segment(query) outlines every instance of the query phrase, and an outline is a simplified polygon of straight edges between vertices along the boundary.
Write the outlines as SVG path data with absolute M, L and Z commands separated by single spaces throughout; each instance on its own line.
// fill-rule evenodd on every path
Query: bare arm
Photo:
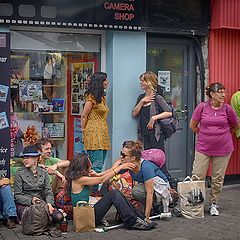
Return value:
M 48 171 L 49 174 L 53 174 L 55 170 L 56 171 L 59 167 L 60 168 L 68 167 L 70 165 L 70 161 L 68 160 L 61 160 L 51 166 L 49 166 L 47 167 Z
M 189 128 L 195 133 L 198 134 L 199 130 L 198 124 L 199 126 L 199 121 L 196 121 L 191 119 L 189 124 Z
M 98 173 L 97 173 L 93 170 L 91 170 L 91 176 L 97 177 L 98 176 L 102 176 L 114 170 L 113 169 L 115 170 L 116 167 L 120 165 L 122 161 L 120 159 L 116 160 L 116 161 L 110 169 L 108 169 L 105 171 Z
M 93 103 L 91 101 L 87 101 L 84 106 L 84 107 L 81 117 L 81 124 L 82 130 L 84 130 L 86 125 L 88 116 L 91 111 L 93 107 Z
M 94 185 L 102 183 L 110 179 L 116 175 L 120 170 L 125 169 L 133 170 L 135 167 L 136 166 L 132 163 L 125 163 L 121 165 L 120 165 L 113 169 L 114 168 L 112 168 L 103 175 L 101 176 L 91 177 L 85 176 L 80 178 L 76 180 L 77 183 L 81 185 Z
M 142 98 L 139 102 L 134 108 L 132 112 L 132 116 L 134 117 L 138 116 L 138 115 L 140 112 L 143 105 L 154 101 L 154 94 L 148 96 L 146 96 Z
M 153 200 L 154 187 L 153 186 L 153 179 L 150 179 L 148 180 L 144 183 L 146 192 L 146 201 L 145 212 L 146 220 L 149 222 L 150 221 L 149 216 L 150 218 L 150 213 L 152 208 Z
M 170 117 L 172 116 L 172 112 L 162 112 L 162 113 L 152 116 L 150 120 L 147 125 L 148 130 L 149 129 L 153 129 L 154 125 L 154 123 L 158 120 Z

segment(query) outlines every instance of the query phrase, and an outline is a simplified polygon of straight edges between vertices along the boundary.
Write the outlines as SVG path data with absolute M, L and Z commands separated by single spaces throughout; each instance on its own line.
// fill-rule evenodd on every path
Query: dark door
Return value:
M 147 70 L 155 72 L 158 76 L 160 85 L 164 88 L 164 96 L 167 100 L 172 102 L 177 111 L 179 121 L 176 133 L 169 139 L 165 143 L 165 148 L 167 159 L 167 165 L 170 172 L 174 177 L 183 178 L 188 174 L 190 174 L 191 169 L 193 146 L 190 135 L 192 135 L 188 128 L 189 118 L 189 113 L 190 109 L 193 104 L 194 74 L 192 70 L 194 66 L 193 49 L 190 41 L 175 39 L 166 39 L 150 37 L 148 38 L 147 55 Z

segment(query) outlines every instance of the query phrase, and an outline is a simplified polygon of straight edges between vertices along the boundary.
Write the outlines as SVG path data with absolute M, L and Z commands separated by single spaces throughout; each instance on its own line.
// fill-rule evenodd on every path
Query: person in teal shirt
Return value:
M 100 173 L 96 173 L 95 171 L 91 170 L 91 163 L 88 155 L 84 153 L 78 153 L 71 162 L 66 175 L 67 177 L 67 182 L 68 190 L 71 195 L 72 203 L 73 207 L 76 207 L 78 202 L 81 201 L 89 202 L 90 190 L 90 186 L 102 183 L 110 179 L 119 173 L 123 169 L 133 170 L 135 167 L 135 165 L 131 163 L 127 163 L 119 165 L 119 161 L 116 161 L 112 168 Z M 155 222 L 146 222 L 144 214 L 139 215 L 137 211 L 126 198 L 119 190 L 114 189 L 109 191 L 94 205 L 95 221 L 96 225 L 100 224 L 102 219 L 112 206 L 116 208 L 121 219 L 125 227 L 129 229 L 146 230 L 152 229 L 156 224 Z

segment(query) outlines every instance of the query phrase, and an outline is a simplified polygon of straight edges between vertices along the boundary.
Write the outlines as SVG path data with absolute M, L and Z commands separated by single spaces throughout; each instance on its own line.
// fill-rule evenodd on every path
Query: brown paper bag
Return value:
M 94 231 L 95 229 L 95 219 L 94 208 L 87 203 L 88 202 L 79 201 L 76 207 L 73 207 L 73 223 L 75 232 L 81 232 Z
M 198 181 L 193 181 L 191 177 L 186 177 L 183 182 L 178 182 L 178 188 L 180 204 L 180 208 L 182 215 L 186 218 L 190 219 L 194 219 L 203 218 L 204 216 L 204 210 L 205 190 L 205 181 L 201 181 L 197 180 Z

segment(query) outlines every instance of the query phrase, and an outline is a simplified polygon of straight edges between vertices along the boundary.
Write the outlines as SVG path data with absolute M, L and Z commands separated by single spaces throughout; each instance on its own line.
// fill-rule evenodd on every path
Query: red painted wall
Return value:
M 240 89 L 240 15 L 238 11 L 238 15 L 234 15 L 238 20 L 231 20 L 232 24 L 239 23 L 239 29 L 234 29 L 230 27 L 229 29 L 223 28 L 215 29 L 211 29 L 210 33 L 209 46 L 209 83 L 218 81 L 223 83 L 225 85 L 227 93 L 226 96 L 226 102 L 230 103 L 230 99 L 233 93 Z M 230 8 L 233 12 L 233 7 L 237 5 L 240 6 L 240 1 L 231 0 L 227 1 L 221 0 L 223 1 L 216 0 L 215 2 L 224 2 L 227 6 L 227 3 L 232 6 L 225 7 L 225 11 L 223 11 L 222 6 L 217 6 L 217 10 L 222 9 L 221 16 L 214 11 L 212 13 L 212 26 L 224 26 L 220 24 L 228 22 L 230 17 L 228 11 Z M 227 170 L 227 174 L 240 174 L 240 140 L 237 140 L 235 136 L 233 137 L 234 145 L 235 149 L 230 160 Z M 239 1 L 239 5 L 235 3 Z

